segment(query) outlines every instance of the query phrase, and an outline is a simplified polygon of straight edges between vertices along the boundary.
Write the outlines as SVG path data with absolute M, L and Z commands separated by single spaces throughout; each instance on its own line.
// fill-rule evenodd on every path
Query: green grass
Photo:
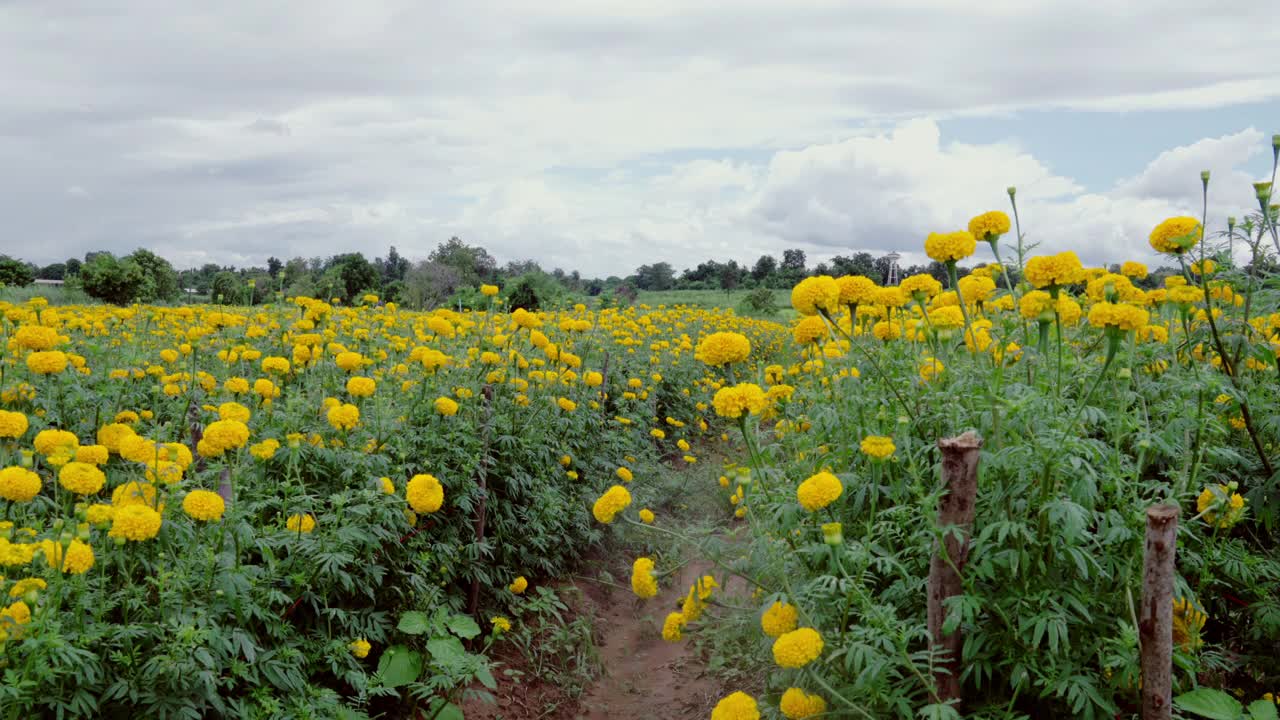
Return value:
M 750 290 L 739 289 L 734 291 L 707 290 L 640 291 L 637 296 L 636 303 L 655 307 L 659 305 L 683 305 L 704 308 L 731 308 L 741 314 L 784 322 L 794 318 L 797 314 L 790 306 L 790 296 L 787 290 L 774 290 L 775 302 L 779 309 L 777 313 L 753 313 L 745 311 L 739 306 Z
M 16 304 L 22 304 L 35 297 L 43 297 L 52 305 L 77 305 L 100 304 L 80 290 L 64 286 L 45 286 L 32 284 L 24 287 L 0 287 L 0 301 L 5 301 Z

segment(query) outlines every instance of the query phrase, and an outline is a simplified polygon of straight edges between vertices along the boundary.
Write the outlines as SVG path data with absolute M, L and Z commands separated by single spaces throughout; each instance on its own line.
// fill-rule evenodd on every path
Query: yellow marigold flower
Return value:
M 233 377 L 225 380 L 223 387 L 229 392 L 233 394 L 245 394 L 251 389 L 247 379 L 240 377 Z
M 921 273 L 904 278 L 898 286 L 901 292 L 918 301 L 922 301 L 933 297 L 942 292 L 942 285 L 929 274 Z
M 803 481 L 797 488 L 797 497 L 800 504 L 808 511 L 816 511 L 834 502 L 843 493 L 843 486 L 839 479 L 833 474 L 828 472 L 820 472 Z
M 739 690 L 720 700 L 712 711 L 711 720 L 759 720 L 760 714 L 755 699 Z
M 112 504 L 117 509 L 128 506 L 138 504 L 150 506 L 154 505 L 156 501 L 156 487 L 150 483 L 140 483 L 136 481 L 131 481 L 115 488 L 112 492 Z
M 499 634 L 509 632 L 511 628 L 511 623 L 506 617 L 496 616 L 490 619 L 490 621 L 493 626 L 495 633 Z
M 1142 263 L 1134 261 L 1125 261 L 1121 267 L 1121 274 L 1130 278 L 1143 279 L 1147 277 L 1148 273 L 1148 269 L 1146 265 Z
M 273 457 L 280 447 L 280 442 L 272 437 L 263 441 L 250 446 L 250 453 L 256 458 L 263 461 L 269 460 Z
M 34 472 L 18 466 L 11 466 L 0 471 L 0 497 L 11 502 L 23 503 L 31 501 L 40 492 L 42 485 L 41 477 Z
M 51 350 L 63 341 L 54 328 L 38 325 L 22 325 L 16 332 L 13 337 L 14 342 L 21 348 L 34 351 L 44 351 Z
M 443 416 L 455 416 L 459 409 L 459 404 L 451 398 L 442 396 L 438 398 L 434 401 L 433 406 L 436 412 Z
M 977 240 L 991 242 L 1010 231 L 1011 227 L 1010 219 L 1007 214 L 1001 211 L 990 211 L 973 217 L 968 224 L 968 232 Z
M 33 591 L 42 591 L 47 589 L 47 582 L 42 578 L 25 578 L 16 582 L 9 592 L 9 597 L 19 598 Z
M 105 484 L 106 480 L 105 474 L 95 466 L 87 463 L 79 462 L 69 462 L 59 470 L 59 481 L 60 485 L 73 493 L 80 495 L 88 495 L 98 493 Z
M 1242 519 L 1244 514 L 1245 500 L 1240 494 L 1236 493 L 1233 484 L 1229 485 L 1220 484 L 1205 487 L 1197 500 L 1197 510 L 1206 523 L 1225 529 L 1232 527 Z
M 996 283 L 989 277 L 973 274 L 958 279 L 959 290 L 964 302 L 969 304 L 984 303 L 996 292 Z
M 222 497 L 217 493 L 209 490 L 197 489 L 189 492 L 183 499 L 182 508 L 187 515 L 196 520 L 206 522 L 220 520 L 225 512 L 225 503 Z
M 117 508 L 113 516 L 109 537 L 122 538 L 129 541 L 145 541 L 156 537 L 161 527 L 162 521 L 161 514 L 147 505 L 143 504 L 133 504 Z
M 1149 315 L 1145 310 L 1129 304 L 1117 304 L 1106 302 L 1094 304 L 1087 317 L 1091 326 L 1099 328 L 1117 328 L 1123 331 L 1137 330 L 1146 325 L 1149 319 Z
M 776 664 L 784 668 L 801 668 L 818 658 L 823 650 L 824 644 L 821 635 L 815 630 L 811 628 L 801 628 L 782 635 L 775 640 L 772 649 L 774 659 Z
M 744 362 L 749 356 L 751 349 L 750 341 L 746 336 L 736 332 L 716 332 L 705 337 L 699 343 L 695 351 L 695 359 L 711 366 L 720 366 L 733 363 Z
M 792 687 L 783 693 L 780 703 L 780 709 L 784 716 L 791 720 L 801 720 L 824 713 L 828 706 L 821 696 L 808 694 L 800 688 Z
M 945 368 L 942 362 L 934 358 L 926 357 L 921 362 L 918 369 L 920 378 L 924 382 L 929 382 L 941 375 Z
M 793 338 L 798 345 L 805 346 L 812 344 L 828 336 L 828 329 L 823 319 L 817 315 L 801 318 L 793 328 Z
M 207 425 L 200 441 L 197 445 L 197 450 L 203 457 L 219 457 L 228 450 L 235 450 L 241 448 L 248 442 L 250 435 L 248 428 L 243 422 L 236 420 L 219 420 Z
M 766 609 L 761 618 L 761 626 L 764 633 L 770 637 L 777 638 L 796 629 L 798 625 L 798 610 L 794 605 L 776 600 L 770 607 Z
M 225 420 L 234 420 L 243 423 L 247 423 L 251 417 L 251 412 L 247 407 L 235 402 L 227 402 L 218 406 L 217 411 L 220 419 Z
M 668 642 L 675 642 L 681 639 L 681 635 L 683 628 L 686 623 L 684 616 L 679 612 L 671 612 L 666 617 L 663 624 L 662 633 L 663 639 Z
M 665 439 L 666 436 L 665 431 L 659 428 L 654 428 L 649 431 L 650 436 L 656 439 Z
M 846 305 L 867 304 L 876 303 L 879 288 L 873 280 L 860 275 L 853 276 L 842 276 L 836 280 L 840 290 L 840 302 Z
M 359 423 L 360 415 L 359 408 L 351 404 L 340 404 L 329 409 L 326 415 L 329 424 L 336 429 L 344 431 L 352 429 Z
M 655 520 L 655 514 L 650 509 L 646 508 L 639 511 L 639 517 L 642 522 L 646 524 L 652 524 Z
M 1052 321 L 1053 300 L 1049 293 L 1037 289 L 1024 294 L 1019 302 L 1019 311 L 1022 316 L 1030 320 L 1041 320 Z
M 494 285 L 482 284 L 480 287 L 480 291 L 482 295 L 487 296 L 493 296 L 497 295 L 499 291 L 498 287 Z
M 603 382 L 603 377 L 602 373 L 594 371 L 590 371 L 584 374 L 583 382 L 589 387 L 599 387 Z
M 1026 263 L 1024 274 L 1027 280 L 1037 288 L 1054 287 L 1073 284 L 1081 281 L 1084 277 L 1084 270 L 1076 254 L 1072 251 L 1066 251 L 1050 256 L 1037 256 L 1029 259 Z
M 1207 614 L 1200 610 L 1185 598 L 1178 598 L 1173 601 L 1173 642 L 1183 650 L 1189 652 L 1198 649 L 1203 643 L 1201 633 L 1207 621 Z
M 713 396 L 713 406 L 719 416 L 734 419 L 741 417 L 746 413 L 753 415 L 759 414 L 767 407 L 768 401 L 764 391 L 758 385 L 747 383 L 741 383 L 735 386 L 722 388 Z
M 76 451 L 74 456 L 76 461 L 96 465 L 101 465 L 106 463 L 109 459 L 110 451 L 105 445 L 98 444 L 80 446 Z
M 814 315 L 822 312 L 833 313 L 840 305 L 840 287 L 834 278 L 824 275 L 805 278 L 792 289 L 791 298 L 793 307 L 802 315 Z
M 596 520 L 605 524 L 611 523 L 621 511 L 630 505 L 632 498 L 626 488 L 619 485 L 615 485 L 610 488 L 594 503 L 592 512 Z
M 658 589 L 657 583 L 654 573 L 654 561 L 646 557 L 640 557 L 633 562 L 633 572 L 631 578 L 631 586 L 634 594 L 641 599 L 647 599 L 656 596 Z
M 557 399 L 557 404 L 563 411 L 572 413 L 576 410 L 577 404 L 567 398 L 562 397 Z
M 0 410 L 0 438 L 16 439 L 25 434 L 29 426 L 29 422 L 27 416 L 21 412 Z
M 33 441 L 33 445 L 37 452 L 46 457 L 59 454 L 68 455 L 74 452 L 79 445 L 79 439 L 75 434 L 65 430 L 47 429 L 38 433 Z
M 406 497 L 412 509 L 419 513 L 435 513 L 441 508 L 444 498 L 444 492 L 442 484 L 433 476 L 429 474 L 415 474 L 406 485 Z
M 974 235 L 968 231 L 958 231 L 950 233 L 930 233 L 926 239 L 925 244 L 926 253 L 931 259 L 943 263 L 954 262 L 968 257 L 976 251 L 976 240 Z
M 349 372 L 360 368 L 364 362 L 363 356 L 359 353 L 349 351 L 345 351 L 337 354 L 335 358 L 335 362 L 339 368 Z
M 508 589 L 513 593 L 518 595 L 524 593 L 528 586 L 528 580 L 523 576 L 518 576 L 509 584 Z
M 958 306 L 946 306 L 933 309 L 928 314 L 929 323 L 935 330 L 942 330 L 955 329 L 963 326 L 964 322 L 964 317 L 962 312 Z
M 377 382 L 370 378 L 361 376 L 354 376 L 349 378 L 346 384 L 346 389 L 349 394 L 354 397 L 370 397 L 376 392 Z
M 887 342 L 900 338 L 902 334 L 902 328 L 901 324 L 897 322 L 880 321 L 873 324 L 872 333 L 875 338 L 883 342 Z
M 615 472 L 617 477 L 625 482 L 631 482 L 633 479 L 633 474 L 630 469 L 624 466 L 617 468 Z
M 892 438 L 883 436 L 868 436 L 861 441 L 860 446 L 862 452 L 871 457 L 878 460 L 883 460 L 893 455 L 896 449 L 894 444 Z
M 40 375 L 48 375 L 62 373 L 69 363 L 67 355 L 60 351 L 41 351 L 32 353 L 26 357 L 26 365 L 33 372 Z
M 1192 217 L 1181 216 L 1168 218 L 1157 225 L 1150 233 L 1149 240 L 1151 247 L 1159 252 L 1177 255 L 1184 254 L 1197 244 L 1203 237 L 1203 230 L 1198 220 Z
M 289 360 L 283 357 L 275 356 L 270 356 L 263 359 L 261 363 L 261 368 L 263 372 L 285 375 L 289 373 L 291 368 Z
M 357 638 L 349 643 L 348 647 L 351 653 L 355 658 L 362 659 L 366 658 L 370 652 L 372 645 L 364 638 Z
M 289 532 L 298 533 L 312 533 L 316 525 L 316 519 L 309 513 L 305 514 L 294 514 L 289 516 L 286 521 L 286 528 Z
M 96 560 L 94 552 L 90 545 L 78 539 L 73 539 L 69 544 L 63 554 L 63 560 L 61 568 L 62 572 L 75 575 L 83 574 L 92 568 Z

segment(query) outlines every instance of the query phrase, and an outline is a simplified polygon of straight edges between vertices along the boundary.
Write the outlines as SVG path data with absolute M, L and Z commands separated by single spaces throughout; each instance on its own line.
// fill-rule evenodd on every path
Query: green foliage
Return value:
M 120 259 L 109 253 L 99 253 L 81 267 L 80 280 L 84 292 L 89 296 L 107 303 L 119 305 L 127 305 L 138 301 L 154 292 L 154 281 L 144 268 L 130 258 Z
M 775 292 L 766 288 L 759 288 L 749 292 L 744 296 L 739 304 L 739 311 L 751 315 L 775 315 L 779 310 Z
M 0 286 L 23 287 L 34 282 L 35 272 L 31 266 L 7 255 L 0 254 Z

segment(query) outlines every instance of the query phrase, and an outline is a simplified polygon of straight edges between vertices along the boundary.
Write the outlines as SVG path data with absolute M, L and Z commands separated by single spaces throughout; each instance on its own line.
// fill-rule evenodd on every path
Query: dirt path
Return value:
M 673 720 L 706 718 L 723 693 L 719 683 L 706 671 L 689 638 L 670 644 L 661 638 L 661 626 L 668 612 L 679 609 L 685 594 L 699 576 L 710 573 L 721 583 L 725 579 L 705 562 L 696 559 L 683 567 L 678 575 L 662 578 L 658 596 L 642 602 L 627 588 L 592 582 L 582 578 L 567 584 L 577 588 L 574 614 L 592 615 L 601 673 L 577 699 L 569 697 L 549 679 L 536 676 L 517 656 L 499 657 L 502 663 L 526 673 L 517 681 L 498 675 L 497 704 L 470 701 L 463 704 L 466 720 Z M 630 558 L 618 557 L 618 567 L 608 567 L 618 583 L 629 582 Z M 733 592 L 720 587 L 715 594 L 722 597 Z
M 662 622 L 668 612 L 678 609 L 685 594 L 701 574 L 708 572 L 709 564 L 695 561 L 685 566 L 677 576 L 664 578 L 659 596 L 643 602 L 618 590 L 612 590 L 608 603 L 597 618 L 597 625 L 604 639 L 600 651 L 604 674 L 584 696 L 576 713 L 564 716 L 576 720 L 650 720 L 654 718 L 706 718 L 721 695 L 719 684 L 705 672 L 701 660 L 695 656 L 688 639 L 671 644 L 661 638 Z

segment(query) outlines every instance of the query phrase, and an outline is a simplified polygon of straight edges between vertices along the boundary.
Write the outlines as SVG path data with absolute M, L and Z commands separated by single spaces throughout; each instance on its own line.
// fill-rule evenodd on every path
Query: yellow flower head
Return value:
M 444 495 L 442 484 L 433 476 L 429 474 L 417 474 L 412 477 L 406 486 L 406 497 L 412 509 L 419 513 L 433 513 L 439 510 L 443 503 Z
M 750 354 L 751 346 L 750 342 L 746 336 L 736 332 L 717 332 L 704 337 L 695 350 L 695 359 L 711 366 L 719 366 L 732 363 L 744 362 Z
M 775 640 L 772 649 L 774 660 L 777 665 L 784 668 L 801 668 L 818 658 L 823 650 L 824 644 L 822 637 L 817 631 L 811 628 L 801 628 L 782 635 Z
M 990 242 L 1009 232 L 1011 228 L 1011 222 L 1007 214 L 1001 211 L 990 211 L 974 217 L 968 222 L 968 231 L 977 240 Z
M 626 488 L 619 485 L 614 485 L 605 492 L 593 505 L 593 515 L 597 521 L 606 524 L 611 523 L 621 511 L 630 505 L 632 498 Z
M 221 519 L 225 511 L 225 503 L 222 497 L 217 493 L 209 490 L 198 489 L 189 492 L 183 499 L 182 508 L 188 516 L 198 521 L 209 522 Z
M 761 626 L 764 633 L 769 636 L 775 638 L 795 630 L 798 625 L 798 609 L 793 605 L 776 600 L 770 607 L 766 609 L 761 618 Z
M 877 460 L 883 460 L 888 458 L 894 454 L 896 448 L 893 442 L 892 438 L 883 436 L 868 436 L 861 441 L 860 446 L 862 452 L 867 455 Z
M 973 254 L 976 249 L 975 235 L 967 231 L 959 231 L 950 233 L 930 233 L 925 242 L 926 254 L 933 260 L 944 263 L 953 262 L 966 258 Z
M 643 600 L 656 596 L 658 589 L 656 578 L 654 574 L 654 561 L 646 557 L 641 557 L 634 560 L 631 581 L 631 586 L 635 595 Z
M 712 711 L 710 720 L 759 720 L 760 716 L 756 700 L 739 690 L 720 700 Z
M 834 278 L 824 275 L 806 278 L 794 287 L 791 294 L 792 306 L 802 315 L 814 315 L 821 312 L 833 312 L 839 307 L 841 294 L 839 285 Z
M 1159 252 L 1176 255 L 1184 254 L 1197 244 L 1203 238 L 1203 230 L 1198 220 L 1192 217 L 1181 216 L 1168 218 L 1157 225 L 1150 233 L 1149 240 L 1151 247 Z
M 161 514 L 154 509 L 147 505 L 138 503 L 117 508 L 113 516 L 109 537 L 122 538 L 128 541 L 144 541 L 154 538 L 158 533 L 162 524 Z
M 1025 277 L 1035 288 L 1047 288 L 1074 284 L 1084 279 L 1084 270 L 1077 255 L 1072 251 L 1065 251 L 1056 255 L 1031 257 L 1025 265 Z
M 784 716 L 790 720 L 801 720 L 824 713 L 828 707 L 825 701 L 821 696 L 808 694 L 800 688 L 792 687 L 783 693 L 780 703 L 780 709 Z
M 834 502 L 843 493 L 843 486 L 841 482 L 834 474 L 827 472 L 820 472 L 803 481 L 797 488 L 797 497 L 800 504 L 808 511 L 816 511 Z

